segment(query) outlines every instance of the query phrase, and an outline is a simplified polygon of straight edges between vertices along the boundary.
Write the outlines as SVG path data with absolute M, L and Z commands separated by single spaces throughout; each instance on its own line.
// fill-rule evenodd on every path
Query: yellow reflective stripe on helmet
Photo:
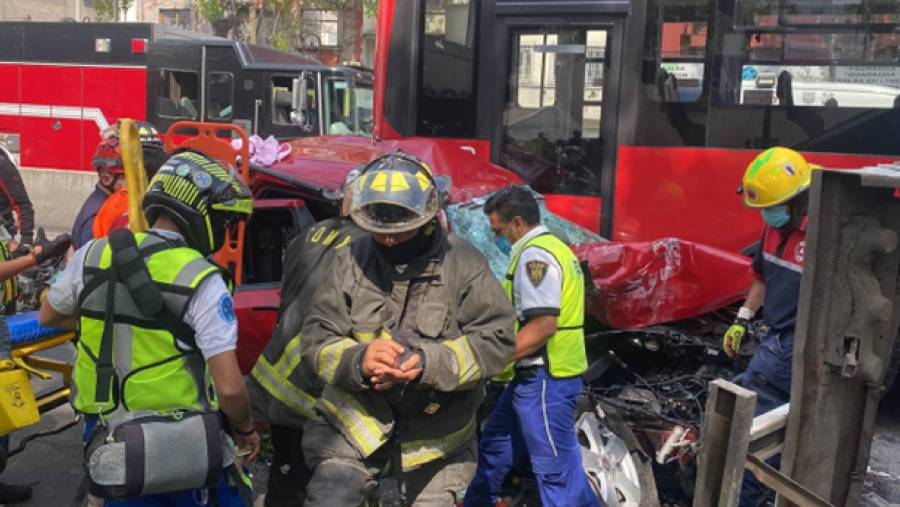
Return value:
M 341 360 L 342 355 L 344 351 L 354 346 L 357 342 L 350 338 L 344 338 L 322 346 L 317 354 L 318 358 L 317 373 L 322 380 L 329 384 L 333 383 L 336 372 Z
M 464 447 L 466 443 L 475 438 L 476 418 L 472 417 L 464 427 L 457 431 L 439 438 L 406 442 L 401 442 L 401 459 L 403 471 L 407 471 L 445 457 L 452 452 Z
M 391 180 L 390 184 L 391 186 L 391 191 L 399 191 L 408 190 L 410 186 L 406 178 L 406 174 L 399 172 L 391 172 Z
M 464 387 L 472 383 L 478 382 L 482 379 L 483 375 L 472 350 L 467 337 L 464 335 L 456 339 L 445 341 L 440 343 L 452 350 L 456 359 L 459 382 L 460 387 Z
M 418 172 L 415 176 L 419 184 L 421 190 L 424 191 L 428 190 L 431 186 L 431 182 L 426 174 Z
M 320 398 L 320 407 L 330 414 L 337 418 L 341 426 L 349 432 L 350 438 L 363 455 L 367 457 L 373 453 L 387 441 L 386 428 L 382 427 L 374 417 L 369 416 L 360 404 L 350 394 L 335 388 L 327 391 L 332 396 L 337 396 L 340 407 L 326 397 Z
M 276 367 L 274 367 L 261 355 L 251 374 L 260 384 L 267 391 L 275 398 L 288 407 L 307 418 L 316 418 L 317 414 L 314 410 L 316 399 L 293 384 L 287 377 L 280 375 Z
M 375 172 L 372 177 L 372 181 L 368 188 L 374 191 L 385 192 L 387 189 L 387 172 Z
M 216 203 L 212 204 L 211 209 L 218 211 L 229 211 L 248 215 L 252 214 L 253 208 L 253 199 L 236 199 L 227 203 Z

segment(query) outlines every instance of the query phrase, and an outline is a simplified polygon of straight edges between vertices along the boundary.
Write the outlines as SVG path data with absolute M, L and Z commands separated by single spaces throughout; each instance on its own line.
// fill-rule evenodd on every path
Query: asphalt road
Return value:
M 18 505 L 40 507 L 66 507 L 74 495 L 82 478 L 81 457 L 81 423 L 57 434 L 36 439 L 28 443 L 24 451 L 11 458 L 7 469 L 0 478 L 3 482 L 34 485 L 35 493 L 32 501 Z M 882 400 L 878 416 L 876 434 L 872 445 L 870 465 L 862 505 L 876 507 L 895 505 L 900 506 L 900 388 Z M 11 448 L 15 449 L 23 439 L 38 432 L 50 431 L 72 422 L 76 416 L 67 404 L 44 415 L 40 424 L 12 435 Z M 253 477 L 258 489 L 262 491 L 267 473 L 264 457 L 259 466 L 254 467 Z M 65 346 L 49 351 L 45 355 L 59 359 L 71 359 L 75 352 L 71 347 Z M 57 386 L 59 381 L 34 381 L 36 393 Z M 263 505 L 260 498 L 256 505 Z

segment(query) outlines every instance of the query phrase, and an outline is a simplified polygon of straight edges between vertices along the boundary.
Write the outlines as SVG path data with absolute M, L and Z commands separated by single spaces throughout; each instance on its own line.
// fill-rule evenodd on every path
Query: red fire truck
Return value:
M 330 67 L 308 59 L 270 49 L 160 25 L 143 23 L 56 23 L 0 22 L 0 137 L 13 152 L 18 152 L 23 168 L 89 169 L 99 131 L 118 118 L 148 119 L 162 131 L 180 119 L 239 124 L 246 132 L 263 136 L 295 137 L 333 133 L 367 133 L 371 131 L 371 73 L 344 67 Z

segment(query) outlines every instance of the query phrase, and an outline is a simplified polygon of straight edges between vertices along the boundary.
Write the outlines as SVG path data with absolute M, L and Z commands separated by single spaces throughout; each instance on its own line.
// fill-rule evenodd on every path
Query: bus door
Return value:
M 545 195 L 548 208 L 565 216 L 594 231 L 600 232 L 603 204 L 611 204 L 614 163 L 620 44 L 622 22 L 614 18 L 587 18 L 580 16 L 576 18 L 501 18 L 507 63 L 499 125 L 493 143 L 499 164 L 516 172 L 537 191 Z

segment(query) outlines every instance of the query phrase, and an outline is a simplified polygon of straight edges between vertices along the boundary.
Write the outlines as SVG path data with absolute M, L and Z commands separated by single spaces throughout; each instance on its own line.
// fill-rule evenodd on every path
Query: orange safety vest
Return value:
M 94 221 L 92 231 L 95 238 L 105 237 L 114 229 L 128 227 L 128 194 L 127 189 L 123 188 L 108 196 L 99 210 Z

